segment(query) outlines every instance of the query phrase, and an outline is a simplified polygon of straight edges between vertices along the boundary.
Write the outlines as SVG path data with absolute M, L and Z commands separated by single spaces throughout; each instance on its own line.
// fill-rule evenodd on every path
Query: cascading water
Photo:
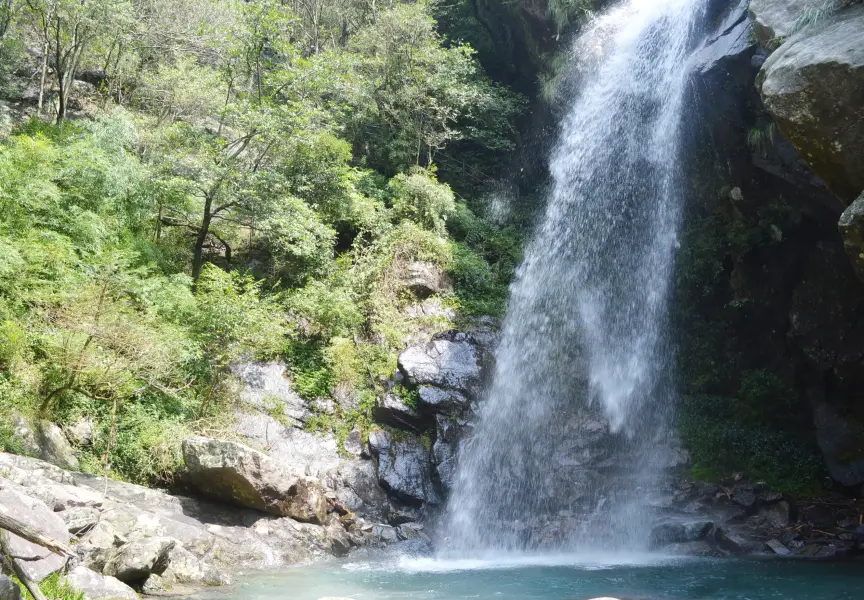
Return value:
M 643 506 L 667 458 L 661 438 L 667 433 L 668 408 L 674 401 L 665 328 L 681 199 L 676 184 L 679 130 L 687 73 L 686 65 L 704 0 L 628 0 L 597 18 L 575 43 L 573 54 L 580 86 L 563 122 L 551 162 L 553 184 L 545 214 L 513 285 L 494 376 L 473 433 L 461 449 L 459 470 L 448 508 L 449 525 L 446 553 L 457 554 L 544 549 L 617 548 L 645 542 Z

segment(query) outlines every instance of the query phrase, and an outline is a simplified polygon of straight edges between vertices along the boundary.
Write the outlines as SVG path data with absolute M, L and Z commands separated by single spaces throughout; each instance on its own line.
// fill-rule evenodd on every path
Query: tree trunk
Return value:
M 50 49 L 46 31 L 46 38 L 43 45 L 41 65 L 40 83 L 37 110 L 37 114 L 41 115 L 43 108 L 45 87 L 46 83 L 48 64 L 48 56 Z
M 192 275 L 193 281 L 197 282 L 203 265 L 203 249 L 209 230 L 209 226 L 212 219 L 212 193 L 208 193 L 205 202 L 203 218 L 197 235 L 193 252 Z

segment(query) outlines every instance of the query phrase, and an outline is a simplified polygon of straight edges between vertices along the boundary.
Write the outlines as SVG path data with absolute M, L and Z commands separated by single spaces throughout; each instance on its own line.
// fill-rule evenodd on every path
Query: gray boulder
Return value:
M 377 445 L 378 461 L 378 477 L 380 484 L 392 494 L 399 498 L 409 502 L 436 504 L 440 503 L 441 499 L 432 481 L 429 453 L 420 440 L 412 436 L 404 440 L 396 441 L 387 432 L 382 432 L 385 442 Z
M 300 521 L 323 523 L 327 510 L 326 498 L 322 489 L 311 480 L 293 475 L 285 470 L 276 462 L 264 454 L 238 443 L 201 437 L 194 437 L 184 440 L 182 448 L 190 482 L 203 492 L 226 501 L 280 516 L 287 516 Z
M 362 431 L 358 424 L 352 430 L 343 442 L 342 446 L 345 451 L 354 456 L 359 458 L 363 453 L 363 438 Z
M 236 432 L 252 446 L 266 449 L 269 456 L 278 463 L 283 469 L 296 476 L 307 476 L 323 478 L 327 472 L 337 467 L 341 460 L 339 453 L 338 440 L 331 433 L 323 434 L 310 432 L 288 425 L 263 412 L 236 413 Z
M 41 421 L 35 422 L 20 415 L 12 415 L 13 431 L 15 436 L 27 454 L 38 457 L 63 469 L 75 470 L 79 469 L 79 463 L 73 449 L 58 426 L 48 421 Z
M 812 169 L 845 204 L 852 202 L 864 188 L 864 123 L 859 112 L 864 103 L 864 6 L 857 6 L 840 12 L 823 27 L 803 30 L 795 34 L 766 60 L 759 75 L 760 91 L 765 105 L 782 131 L 796 147 Z
M 816 429 L 816 439 L 824 458 L 827 469 L 832 478 L 846 486 L 854 486 L 864 484 L 864 458 L 856 457 L 855 452 L 860 446 L 861 440 L 864 435 L 864 425 L 851 415 L 842 414 L 826 402 L 818 402 L 813 406 L 814 422 Z
M 427 542 L 431 541 L 429 537 L 423 532 L 424 526 L 419 523 L 408 522 L 410 523 L 404 523 L 397 527 L 397 533 L 400 540 L 419 540 Z
M 699 521 L 695 522 L 683 523 L 676 522 L 664 523 L 654 527 L 650 533 L 649 538 L 649 548 L 654 549 L 662 548 L 671 544 L 679 544 L 696 542 L 702 540 L 710 532 L 713 527 L 713 523 L 709 521 Z
M 40 457 L 45 460 L 62 468 L 70 470 L 77 470 L 81 467 L 73 449 L 60 428 L 56 425 L 47 421 L 40 421 L 37 426 L 37 440 L 40 450 Z
M 375 520 L 383 519 L 387 511 L 387 499 L 384 491 L 379 484 L 374 464 L 371 460 L 355 460 L 341 464 L 337 471 L 338 483 L 336 491 L 336 496 L 338 501 L 349 510 L 365 517 Z
M 838 226 L 846 252 L 853 265 L 857 277 L 864 283 L 864 191 L 860 196 L 846 208 L 839 219 Z
M 399 356 L 398 367 L 410 385 L 429 385 L 471 392 L 475 391 L 480 382 L 482 373 L 481 360 L 477 347 L 463 334 L 457 334 L 448 339 L 436 339 L 424 345 L 412 346 Z
M 70 538 L 65 523 L 41 501 L 26 494 L 19 487 L 0 477 L 0 512 L 14 515 L 20 520 L 35 528 L 45 535 L 68 544 Z M 17 557 L 16 562 L 32 581 L 39 582 L 65 566 L 66 559 L 42 547 L 27 541 L 11 533 L 6 533 L 6 548 L 9 553 Z
M 103 569 L 103 574 L 127 583 L 143 582 L 152 573 L 161 574 L 168 567 L 168 555 L 178 542 L 172 538 L 166 537 L 155 537 L 138 539 L 125 543 L 114 552 L 107 561 Z
M 86 600 L 138 600 L 138 594 L 130 587 L 114 577 L 102 575 L 82 566 L 78 566 L 67 574 L 64 579 L 72 587 L 84 593 Z
M 163 581 L 168 585 L 181 584 L 200 586 L 217 586 L 230 583 L 229 578 L 218 571 L 213 565 L 203 561 L 181 546 L 175 545 L 170 551 L 167 558 L 168 566 L 160 575 Z
M 760 43 L 769 48 L 773 48 L 779 45 L 782 41 L 793 33 L 796 22 L 805 10 L 812 7 L 812 2 L 808 0 L 751 0 L 749 4 L 749 10 L 753 23 L 755 34 Z
M 90 507 L 74 507 L 61 511 L 59 514 L 66 525 L 69 533 L 75 535 L 83 534 L 94 528 L 100 519 L 100 510 Z
M 28 419 L 18 414 L 13 414 L 11 417 L 13 428 L 13 434 L 15 438 L 20 444 L 24 452 L 31 456 L 40 456 L 40 448 L 37 441 L 37 433 L 35 424 Z
M 65 430 L 67 436 L 72 442 L 78 446 L 87 446 L 92 443 L 94 434 L 94 420 L 82 417 Z
M 20 588 L 7 576 L 0 574 L 0 600 L 20 600 Z

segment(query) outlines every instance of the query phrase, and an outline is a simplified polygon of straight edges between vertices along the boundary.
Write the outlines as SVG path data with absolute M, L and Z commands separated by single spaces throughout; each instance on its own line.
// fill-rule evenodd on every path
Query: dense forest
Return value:
M 138 482 L 168 482 L 181 463 L 179 441 L 194 431 L 229 431 L 233 389 L 229 366 L 240 358 L 281 358 L 287 363 L 296 391 L 310 399 L 350 393 L 355 409 L 310 420 L 310 427 L 344 433 L 365 422 L 375 397 L 395 371 L 395 358 L 421 320 L 434 327 L 437 316 L 407 314 L 406 267 L 415 262 L 434 266 L 448 282 L 435 297 L 460 319 L 502 313 L 508 282 L 519 259 L 522 220 L 489 210 L 491 185 L 517 142 L 518 122 L 527 114 L 527 98 L 490 78 L 469 41 L 491 53 L 492 42 L 468 4 L 350 0 L 248 1 L 183 0 L 3 0 L 0 4 L 0 125 L 0 423 L 0 449 L 18 451 L 13 414 L 71 424 L 83 417 L 94 419 L 93 441 L 80 454 L 83 469 Z

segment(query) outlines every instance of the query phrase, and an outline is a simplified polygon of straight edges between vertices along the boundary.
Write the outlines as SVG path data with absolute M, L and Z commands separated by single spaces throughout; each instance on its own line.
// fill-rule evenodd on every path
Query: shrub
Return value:
M 389 186 L 392 197 L 392 206 L 394 213 L 397 218 L 410 220 L 422 226 L 439 234 L 443 233 L 446 220 L 455 210 L 455 197 L 449 186 L 438 182 L 433 173 L 425 169 L 414 167 L 406 174 L 399 174 L 390 181 Z

